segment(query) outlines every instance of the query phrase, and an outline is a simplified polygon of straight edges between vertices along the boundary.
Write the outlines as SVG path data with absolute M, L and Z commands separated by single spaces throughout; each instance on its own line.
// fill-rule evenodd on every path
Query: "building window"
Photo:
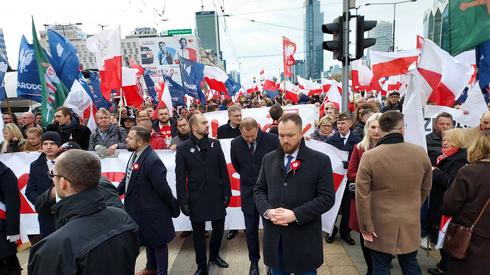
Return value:
M 132 47 L 135 48 L 136 48 L 136 43 L 134 42 L 132 42 Z
M 124 55 L 127 55 L 127 49 L 124 49 Z

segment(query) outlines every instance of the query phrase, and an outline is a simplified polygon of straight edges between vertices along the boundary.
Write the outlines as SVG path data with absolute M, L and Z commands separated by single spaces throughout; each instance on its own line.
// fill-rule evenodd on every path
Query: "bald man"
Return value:
M 35 127 L 37 126 L 35 122 L 35 115 L 31 112 L 25 112 L 21 115 L 20 119 L 23 126 L 22 129 L 21 128 L 24 138 L 27 138 L 27 130 L 30 128 Z

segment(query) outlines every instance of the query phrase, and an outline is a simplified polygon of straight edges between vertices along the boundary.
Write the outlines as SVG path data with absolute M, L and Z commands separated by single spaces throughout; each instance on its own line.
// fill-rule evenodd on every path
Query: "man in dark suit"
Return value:
M 47 211 L 43 211 L 44 207 L 42 207 L 42 194 L 53 186 L 53 181 L 48 176 L 48 171 L 53 170 L 58 152 L 61 145 L 61 137 L 57 132 L 49 131 L 42 135 L 41 140 L 41 145 L 42 153 L 38 158 L 38 159 L 31 163 L 30 168 L 29 177 L 26 188 L 26 196 L 31 203 L 35 206 L 36 212 L 37 210 L 41 237 L 43 238 L 55 231 L 55 221 L 54 216 L 50 209 Z M 32 242 L 36 243 L 38 240 L 33 237 Z
M 253 189 L 256 183 L 260 170 L 261 163 L 264 155 L 278 148 L 278 139 L 276 135 L 265 133 L 260 130 L 255 119 L 248 117 L 241 120 L 240 127 L 241 135 L 232 140 L 231 145 L 231 161 L 236 171 L 240 176 L 241 206 L 245 221 L 247 245 L 249 253 L 249 259 L 251 263 L 249 275 L 259 275 L 258 262 L 260 258 L 259 240 L 258 236 L 259 218 L 259 214 L 256 208 L 253 196 Z
M 228 264 L 218 255 L 224 230 L 224 222 L 226 214 L 226 208 L 230 202 L 231 192 L 229 176 L 227 170 L 227 165 L 219 141 L 208 138 L 209 130 L 208 122 L 205 116 L 201 114 L 195 114 L 190 119 L 191 137 L 182 144 L 177 147 L 176 156 L 176 165 L 175 169 L 176 177 L 177 196 L 183 214 L 190 217 L 193 230 L 193 239 L 198 269 L 194 274 L 208 274 L 206 263 L 205 221 L 211 221 L 213 229 L 210 242 L 209 264 L 227 268 Z
M 349 159 L 355 145 L 361 141 L 360 137 L 350 130 L 353 124 L 351 116 L 347 113 L 341 113 L 338 117 L 336 125 L 338 130 L 334 135 L 327 139 L 327 143 L 328 143 L 340 150 L 348 151 L 348 160 L 343 163 L 346 170 L 347 168 Z M 355 245 L 355 241 L 351 238 L 350 233 L 349 223 L 351 199 L 351 192 L 349 188 L 345 188 L 341 204 L 341 212 L 342 216 L 340 226 L 340 235 L 343 240 L 350 245 Z M 327 243 L 332 243 L 338 230 L 334 227 L 333 233 L 325 238 Z
M 283 114 L 279 121 L 278 130 L 279 134 L 280 148 L 265 155 L 254 192 L 255 202 L 259 213 L 263 216 L 264 236 L 264 263 L 272 269 L 272 274 L 316 274 L 316 269 L 322 265 L 323 261 L 322 228 L 321 215 L 326 212 L 334 205 L 335 197 L 332 168 L 329 157 L 306 146 L 302 137 L 302 122 L 299 114 Z
M 146 247 L 147 259 L 146 268 L 138 274 L 142 275 L 157 274 L 167 274 L 168 262 L 168 244 L 175 236 L 175 232 L 171 217 L 177 217 L 179 214 L 179 209 L 177 201 L 172 192 L 166 180 L 166 167 L 158 156 L 149 145 L 150 137 L 150 133 L 148 129 L 140 126 L 133 126 L 128 134 L 126 141 L 128 146 L 128 150 L 133 152 L 127 165 L 126 176 L 118 187 L 118 194 L 125 194 L 125 208 L 128 213 L 135 221 L 139 227 L 139 238 L 140 244 Z
M 217 139 L 223 139 L 234 138 L 240 136 L 240 130 L 239 126 L 242 119 L 242 113 L 240 105 L 231 105 L 228 109 L 228 117 L 229 119 L 227 123 L 218 127 L 217 134 Z M 238 230 L 229 230 L 227 235 L 227 239 L 230 240 L 234 238 L 238 232 Z
M 239 125 L 242 119 L 242 114 L 241 107 L 238 105 L 233 105 L 228 108 L 228 117 L 229 119 L 227 123 L 218 127 L 217 134 L 217 138 L 220 139 L 234 138 L 240 135 L 240 132 Z

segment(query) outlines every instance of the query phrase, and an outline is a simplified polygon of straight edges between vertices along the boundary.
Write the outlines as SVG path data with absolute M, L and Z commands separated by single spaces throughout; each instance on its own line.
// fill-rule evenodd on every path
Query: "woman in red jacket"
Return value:
M 375 147 L 376 144 L 381 137 L 378 120 L 382 113 L 376 113 L 368 118 L 364 127 L 364 136 L 360 143 L 355 145 L 349 162 L 347 173 L 348 180 L 353 183 L 348 187 L 352 190 L 355 188 L 356 176 L 360 161 L 363 153 Z M 351 208 L 349 226 L 352 230 L 354 230 L 360 233 L 355 202 L 355 198 L 353 196 L 351 203 Z M 366 274 L 371 275 L 372 273 L 372 263 L 369 249 L 365 247 L 363 238 L 360 235 L 360 241 L 363 254 L 368 269 Z

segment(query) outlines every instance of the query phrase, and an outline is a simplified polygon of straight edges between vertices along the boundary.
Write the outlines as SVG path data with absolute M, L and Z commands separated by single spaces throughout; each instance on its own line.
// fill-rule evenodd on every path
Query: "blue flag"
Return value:
M 148 94 L 149 94 L 151 98 L 154 103 L 158 101 L 157 98 L 154 81 L 151 79 L 149 71 L 145 70 L 144 77 L 143 75 L 145 83 L 148 90 Z
M 228 91 L 228 96 L 233 96 L 240 90 L 241 86 L 241 85 L 234 80 L 231 76 L 232 75 L 228 75 L 228 78 L 226 82 L 225 81 L 225 85 Z
M 172 78 L 168 76 L 164 78 L 167 83 L 171 97 L 173 107 L 180 106 L 184 106 L 186 105 L 184 99 L 184 97 L 186 93 L 185 89 L 180 85 L 174 81 L 173 82 Z
M 77 51 L 70 41 L 55 31 L 50 29 L 47 30 L 49 46 L 51 54 L 51 63 L 56 72 L 60 79 L 67 88 L 70 89 L 75 79 L 79 78 L 80 67 L 80 63 L 79 59 L 77 55 Z
M 477 78 L 479 82 L 481 89 L 485 89 L 489 87 L 490 83 L 490 40 L 485 42 L 484 42 L 477 46 L 476 49 L 476 53 L 478 72 Z
M 28 43 L 24 35 L 21 40 L 19 51 L 18 67 L 17 76 L 17 96 L 30 99 L 37 102 L 42 102 L 41 93 L 41 87 L 37 65 L 35 61 L 35 57 L 33 45 Z
M 6 100 L 7 96 L 5 88 L 5 83 L 4 78 L 8 67 L 8 63 L 4 55 L 2 54 L 0 54 L 0 101 Z
M 202 104 L 206 104 L 206 98 L 204 94 L 201 89 L 201 81 L 203 80 L 204 66 L 203 64 L 192 61 L 179 56 L 180 63 L 179 63 L 183 84 L 181 85 L 185 88 L 186 94 L 200 100 Z
M 94 72 L 90 72 L 89 78 L 90 80 L 91 85 L 93 89 L 93 101 L 97 109 L 103 107 L 107 109 L 111 108 L 111 103 L 106 100 L 102 95 L 100 88 L 100 79 L 98 73 Z

